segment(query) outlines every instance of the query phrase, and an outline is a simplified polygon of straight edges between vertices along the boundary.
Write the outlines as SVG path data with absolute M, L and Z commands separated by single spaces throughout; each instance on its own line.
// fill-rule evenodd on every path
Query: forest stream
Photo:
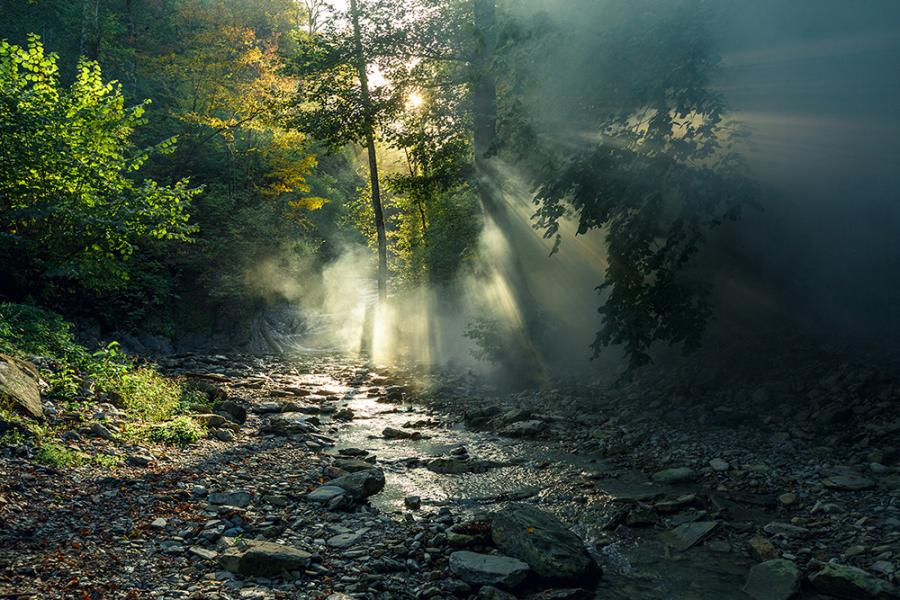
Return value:
M 339 354 L 309 353 L 285 357 L 187 356 L 160 359 L 168 374 L 191 381 L 214 401 L 211 413 L 193 416 L 208 425 L 209 437 L 186 449 L 125 441 L 124 420 L 112 405 L 97 405 L 93 425 L 72 430 L 72 447 L 119 456 L 123 460 L 114 471 L 89 466 L 66 473 L 8 456 L 0 480 L 0 516 L 7 525 L 0 541 L 0 557 L 7 566 L 0 580 L 0 596 L 12 598 L 440 598 L 739 598 L 757 575 L 770 585 L 783 585 L 783 574 L 759 573 L 754 560 L 793 556 L 806 563 L 813 578 L 830 568 L 815 558 L 850 542 L 830 532 L 857 522 L 858 537 L 874 547 L 890 548 L 898 510 L 872 489 L 895 485 L 895 476 L 875 478 L 839 470 L 822 484 L 802 449 L 790 461 L 801 468 L 801 488 L 779 497 L 758 493 L 762 481 L 782 482 L 787 468 L 746 432 L 711 429 L 706 437 L 655 421 L 649 430 L 637 426 L 589 427 L 609 420 L 592 415 L 568 416 L 527 407 L 503 412 L 497 396 L 474 398 L 458 378 L 381 369 Z M 802 587 L 802 598 L 818 598 L 821 587 L 855 585 L 875 598 L 891 598 L 892 588 L 875 578 L 852 581 L 858 571 L 850 570 Z M 727 448 L 732 465 L 702 455 Z M 542 405 L 539 393 L 530 400 L 515 394 L 516 406 Z M 498 534 L 504 519 L 516 525 Z M 554 542 L 541 546 L 543 534 Z

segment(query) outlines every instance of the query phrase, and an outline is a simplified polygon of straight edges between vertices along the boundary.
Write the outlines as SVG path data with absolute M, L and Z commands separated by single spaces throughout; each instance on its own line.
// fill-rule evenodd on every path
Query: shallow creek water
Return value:
M 596 469 L 598 462 L 566 452 L 556 443 L 516 440 L 468 430 L 460 424 L 448 426 L 446 416 L 434 415 L 421 406 L 381 403 L 353 388 L 327 381 L 330 391 L 342 397 L 341 407 L 350 407 L 356 416 L 352 422 L 340 428 L 334 453 L 343 448 L 361 448 L 375 455 L 386 476 L 386 489 L 369 500 L 386 514 L 403 512 L 405 496 L 420 496 L 424 511 L 447 505 L 456 511 L 494 510 L 507 501 L 532 498 L 541 508 L 557 515 L 590 544 L 598 539 L 616 496 L 633 495 L 649 489 L 645 474 L 625 473 L 615 479 L 595 481 L 585 502 L 585 489 L 579 487 L 582 471 Z M 740 590 L 751 562 L 737 552 L 714 552 L 701 545 L 679 554 L 662 543 L 656 530 L 627 529 L 627 534 L 599 551 L 604 572 L 596 597 L 607 599 L 651 599 L 717 600 L 742 597 Z M 407 467 L 407 459 L 446 456 L 451 449 L 464 445 L 472 458 L 504 463 L 483 473 L 439 474 L 422 467 Z M 386 440 L 381 436 L 384 428 L 409 429 L 408 423 L 434 418 L 432 425 L 418 429 L 427 439 Z M 654 488 L 676 494 L 690 490 Z M 610 532 L 602 533 L 608 545 Z

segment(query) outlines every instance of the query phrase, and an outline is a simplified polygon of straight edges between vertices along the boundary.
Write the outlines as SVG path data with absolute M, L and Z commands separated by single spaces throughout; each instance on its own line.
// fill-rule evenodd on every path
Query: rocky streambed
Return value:
M 287 358 L 192 356 L 162 360 L 168 372 L 202 382 L 215 403 L 211 414 L 199 416 L 209 427 L 210 438 L 187 450 L 156 446 L 132 447 L 117 441 L 114 415 L 102 426 L 114 435 L 86 440 L 127 458 L 127 465 L 111 472 L 85 468 L 61 473 L 8 453 L 0 462 L 0 597 L 33 598 L 661 598 L 895 598 L 900 531 L 896 467 L 860 456 L 891 462 L 889 443 L 872 434 L 864 449 L 822 448 L 803 436 L 734 425 L 690 427 L 666 415 L 664 404 L 640 414 L 605 390 L 555 390 L 510 396 L 492 394 L 461 378 L 415 376 L 369 366 L 339 355 L 309 354 Z

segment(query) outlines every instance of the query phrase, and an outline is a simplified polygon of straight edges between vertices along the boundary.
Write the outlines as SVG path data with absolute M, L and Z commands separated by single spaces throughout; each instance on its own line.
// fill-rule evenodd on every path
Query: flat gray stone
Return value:
M 530 566 L 524 562 L 511 557 L 482 554 L 466 551 L 458 551 L 451 554 L 449 560 L 450 570 L 458 577 L 465 582 L 472 585 L 495 585 L 510 588 L 517 586 L 526 578 Z
M 246 576 L 267 577 L 273 577 L 285 572 L 301 570 L 309 566 L 312 557 L 310 553 L 285 545 L 262 541 L 251 541 L 243 548 L 231 548 L 218 557 L 222 567 L 231 572 Z
M 543 433 L 546 428 L 545 422 L 538 420 L 528 420 L 513 423 L 501 429 L 499 433 L 505 436 L 519 438 L 533 438 L 538 436 Z
M 701 541 L 715 529 L 718 523 L 714 521 L 702 521 L 698 522 L 688 523 L 683 524 L 672 530 L 662 534 L 662 539 L 669 545 L 679 551 L 684 551 L 692 547 Z
M 831 475 L 822 480 L 823 483 L 827 488 L 839 491 L 863 491 L 875 488 L 875 481 L 856 473 L 847 472 L 846 473 Z
M 335 498 L 346 494 L 346 491 L 342 488 L 330 485 L 324 485 L 326 486 L 321 486 L 306 496 L 307 500 L 320 503 L 326 503 Z
M 222 505 L 233 506 L 241 508 L 246 508 L 251 503 L 251 495 L 245 491 L 235 491 L 233 492 L 217 492 L 209 494 L 208 499 L 209 503 L 216 505 Z
M 210 550 L 197 546 L 191 546 L 188 552 L 205 560 L 213 560 L 218 557 L 218 553 L 214 551 Z
M 691 469 L 686 466 L 662 470 L 657 472 L 652 475 L 652 480 L 657 483 L 674 484 L 691 482 L 696 479 L 696 473 Z
M 344 533 L 333 536 L 326 541 L 326 544 L 330 547 L 341 549 L 350 547 L 356 544 L 361 539 L 363 534 L 358 532 L 352 533 Z
M 349 474 L 327 482 L 325 486 L 341 488 L 347 492 L 353 499 L 359 501 L 367 498 L 382 491 L 385 484 L 385 479 L 383 471 L 379 468 L 375 468 Z
M 303 413 L 293 412 L 274 414 L 261 426 L 260 431 L 267 433 L 273 433 L 281 435 L 289 435 L 299 433 L 309 433 L 318 432 L 318 427 L 310 420 L 315 418 Z

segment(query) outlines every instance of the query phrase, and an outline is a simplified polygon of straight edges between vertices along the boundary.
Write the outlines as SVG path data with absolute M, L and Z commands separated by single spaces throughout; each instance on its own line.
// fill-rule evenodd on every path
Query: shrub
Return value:
M 61 444 L 54 442 L 44 442 L 38 449 L 36 455 L 36 460 L 40 463 L 59 468 L 65 468 L 81 466 L 83 463 L 83 455 Z
M 89 290 L 106 290 L 120 286 L 130 276 L 125 264 L 138 247 L 164 240 L 188 241 L 195 229 L 188 221 L 187 207 L 200 190 L 189 188 L 186 179 L 167 186 L 133 176 L 152 154 L 174 150 L 174 138 L 148 149 L 137 148 L 132 140 L 135 129 L 144 124 L 145 103 L 127 109 L 120 85 L 104 81 L 98 63 L 84 60 L 78 63 L 74 81 L 68 86 L 61 85 L 55 53 L 46 53 L 38 35 L 31 34 L 26 48 L 0 41 L 0 137 L 4 142 L 0 149 L 0 253 L 12 275 L 24 288 L 49 290 L 74 282 Z
M 83 347 L 76 343 L 72 334 L 72 325 L 63 319 L 59 314 L 28 305 L 8 303 L 0 303 L 0 352 L 22 356 L 44 356 L 75 363 L 79 363 L 87 359 L 88 353 Z
M 154 426 L 150 428 L 148 438 L 153 441 L 170 445 L 174 445 L 183 446 L 192 444 L 199 440 L 205 433 L 205 429 L 191 418 L 182 416 L 171 421 Z

